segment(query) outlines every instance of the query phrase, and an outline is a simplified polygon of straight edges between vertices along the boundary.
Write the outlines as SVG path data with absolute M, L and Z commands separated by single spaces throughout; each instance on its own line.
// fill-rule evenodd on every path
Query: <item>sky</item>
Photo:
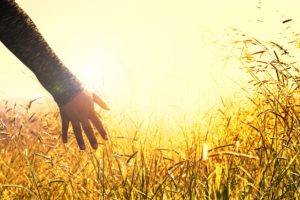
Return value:
M 44 37 L 56 53 L 69 69 L 85 84 L 98 92 L 109 103 L 111 108 L 119 110 L 134 109 L 146 112 L 176 110 L 188 111 L 196 108 L 202 110 L 214 105 L 220 100 L 220 96 L 228 96 L 238 88 L 234 82 L 243 82 L 244 76 L 238 65 L 233 63 L 229 66 L 224 66 L 224 57 L 229 54 L 230 49 L 220 48 L 220 44 L 227 44 L 225 33 L 228 28 L 237 28 L 248 34 L 263 40 L 270 40 L 277 37 L 282 28 L 282 21 L 291 18 L 295 30 L 300 27 L 299 1 L 295 0 L 225 0 L 212 0 L 208 1 L 198 0 L 106 0 L 90 0 L 86 1 L 64 0 L 39 1 L 33 0 L 15 0 L 24 9 L 33 20 Z M 42 96 L 50 98 L 49 94 L 43 89 L 33 74 L 0 43 L 0 99 L 14 99 L 18 98 L 31 99 Z

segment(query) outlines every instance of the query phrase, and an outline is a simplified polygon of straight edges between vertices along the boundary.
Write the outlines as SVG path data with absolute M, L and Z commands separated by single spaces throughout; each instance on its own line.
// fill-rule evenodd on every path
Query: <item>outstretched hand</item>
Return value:
M 97 130 L 106 141 L 108 139 L 107 134 L 103 127 L 102 123 L 96 113 L 94 107 L 94 103 L 98 104 L 102 109 L 109 110 L 108 106 L 105 103 L 101 98 L 94 93 L 84 90 L 72 99 L 71 101 L 60 107 L 60 112 L 62 123 L 62 139 L 65 144 L 68 140 L 68 133 L 69 123 L 71 123 L 73 128 L 74 134 L 75 134 L 78 145 L 81 150 L 85 150 L 85 144 L 83 139 L 82 130 L 84 131 L 91 145 L 95 149 L 97 149 L 98 145 L 91 123 L 95 126 Z

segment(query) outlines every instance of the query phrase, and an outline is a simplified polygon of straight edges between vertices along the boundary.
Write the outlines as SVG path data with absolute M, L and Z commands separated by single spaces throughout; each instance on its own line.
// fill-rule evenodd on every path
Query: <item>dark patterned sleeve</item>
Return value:
M 0 0 L 0 41 L 21 61 L 34 73 L 40 82 L 52 95 L 59 106 L 64 105 L 73 97 L 83 90 L 83 87 L 79 80 L 69 71 L 55 54 L 39 32 L 35 25 L 26 13 L 12 0 Z

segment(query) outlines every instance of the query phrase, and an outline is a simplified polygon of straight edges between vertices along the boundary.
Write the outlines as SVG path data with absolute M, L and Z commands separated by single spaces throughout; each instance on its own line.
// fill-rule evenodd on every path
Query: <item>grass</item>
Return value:
M 193 121 L 177 123 L 176 129 L 170 128 L 165 120 L 152 120 L 141 122 L 128 116 L 103 116 L 112 140 L 101 142 L 99 150 L 79 151 L 73 135 L 67 145 L 62 144 L 60 134 L 60 122 L 58 113 L 39 113 L 31 110 L 30 106 L 8 106 L 8 102 L 3 102 L 4 113 L 0 125 L 0 199 L 299 199 L 300 193 L 300 84 L 298 48 L 299 37 L 293 33 L 294 41 L 283 45 L 273 42 L 262 42 L 235 29 L 232 44 L 238 53 L 236 57 L 250 77 L 250 81 L 239 99 L 222 99 L 222 104 L 215 110 L 195 116 Z

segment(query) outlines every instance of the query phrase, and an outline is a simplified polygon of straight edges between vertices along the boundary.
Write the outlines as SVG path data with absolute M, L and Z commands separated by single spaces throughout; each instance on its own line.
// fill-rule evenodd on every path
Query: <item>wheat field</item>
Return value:
M 248 87 L 242 87 L 243 92 L 237 98 L 222 98 L 222 102 L 217 108 L 201 114 L 192 113 L 194 120 L 177 120 L 175 128 L 168 125 L 168 121 L 161 118 L 150 117 L 145 121 L 123 113 L 116 116 L 105 115 L 102 117 L 111 138 L 107 141 L 100 141 L 98 151 L 89 148 L 85 151 L 79 151 L 72 132 L 68 144 L 62 144 L 60 133 L 60 118 L 58 112 L 47 112 L 32 110 L 33 100 L 27 104 L 11 106 L 8 101 L 3 100 L 1 104 L 3 110 L 0 123 L 0 199 L 300 199 L 300 72 L 299 58 L 300 36 L 291 32 L 288 38 L 293 42 L 287 42 L 283 45 L 273 42 L 262 42 L 237 30 L 232 30 L 233 38 L 230 43 L 239 52 L 235 57 L 241 63 L 241 69 L 250 76 Z

